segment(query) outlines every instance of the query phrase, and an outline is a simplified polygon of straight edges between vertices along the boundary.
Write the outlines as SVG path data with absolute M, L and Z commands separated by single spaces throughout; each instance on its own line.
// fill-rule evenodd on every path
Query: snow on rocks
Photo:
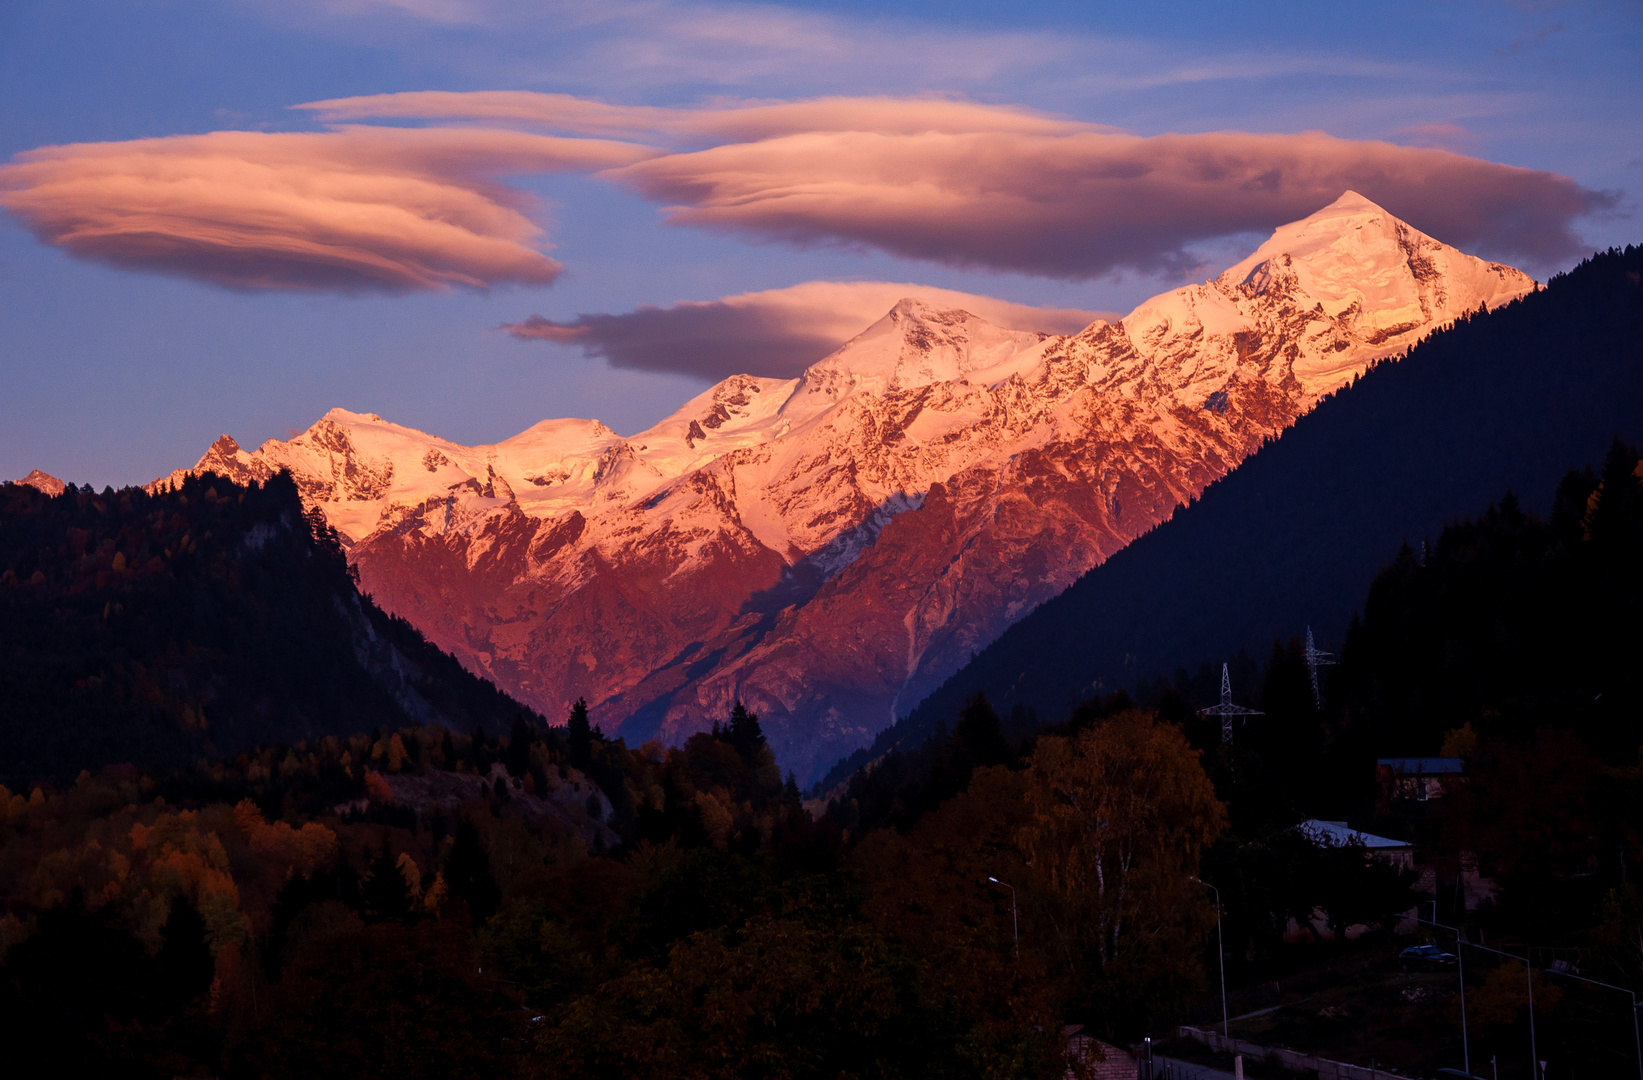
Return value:
M 680 738 L 722 716 L 738 697 L 763 714 L 782 763 L 803 775 L 861 744 L 1023 613 L 1162 519 L 1355 374 L 1463 313 L 1504 303 L 1535 288 L 1526 274 L 1449 249 L 1351 191 L 1309 218 L 1281 227 L 1250 256 L 1214 279 L 1154 296 L 1121 321 L 1062 336 L 999 328 L 970 313 L 907 299 L 795 380 L 738 375 L 713 386 L 650 429 L 625 438 L 596 420 L 550 419 L 496 445 L 466 447 L 365 414 L 333 409 L 302 434 L 246 452 L 224 435 L 195 466 L 247 481 L 289 468 L 307 505 L 319 507 L 343 536 L 367 589 L 477 671 L 554 717 L 578 695 L 596 702 L 595 719 L 634 737 Z

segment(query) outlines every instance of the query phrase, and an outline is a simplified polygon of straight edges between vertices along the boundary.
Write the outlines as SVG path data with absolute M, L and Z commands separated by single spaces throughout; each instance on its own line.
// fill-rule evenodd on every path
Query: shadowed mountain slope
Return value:
M 1543 289 L 1496 311 L 1471 315 L 1419 344 L 1401 361 L 1383 363 L 1328 399 L 1192 503 L 1019 622 L 865 751 L 834 768 L 829 783 L 895 745 L 912 746 L 957 717 L 966 697 L 983 690 L 1002 714 L 1023 706 L 1053 720 L 1087 697 L 1245 650 L 1261 656 L 1275 637 L 1299 634 L 1310 623 L 1324 639 L 1338 640 L 1376 572 L 1406 540 L 1416 546 L 1451 520 L 1481 511 L 1508 489 L 1545 502 L 1570 464 L 1600 459 L 1614 436 L 1636 441 L 1643 435 L 1643 247 L 1598 255 Z
M 242 751 L 256 744 L 425 723 L 503 731 L 525 709 L 427 642 L 408 623 L 388 615 L 358 593 L 336 536 L 318 515 L 305 515 L 295 484 L 284 473 L 245 488 L 207 473 L 153 494 L 136 488 L 97 494 L 71 485 L 54 497 L 28 483 L 0 487 L 0 779 L 27 782 L 127 760 L 145 766 Z

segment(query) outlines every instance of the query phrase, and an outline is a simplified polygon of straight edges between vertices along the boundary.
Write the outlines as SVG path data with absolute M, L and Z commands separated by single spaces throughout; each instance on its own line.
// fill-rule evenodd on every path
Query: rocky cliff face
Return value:
M 26 476 L 15 482 L 19 484 L 31 486 L 48 495 L 55 496 L 62 494 L 66 488 L 65 482 L 39 469 L 33 469 Z
M 907 300 L 795 381 L 736 376 L 711 388 L 654 428 L 626 439 L 594 420 L 548 420 L 496 446 L 465 447 L 366 415 L 334 410 L 299 437 L 246 452 L 224 435 L 195 467 L 249 480 L 290 468 L 308 505 L 321 507 L 346 540 L 364 588 L 474 670 L 553 717 L 580 694 L 595 702 L 594 720 L 631 738 L 679 739 L 725 716 L 738 697 L 760 715 L 781 764 L 804 779 L 869 740 L 1016 619 L 1169 515 L 1335 388 L 1460 313 L 1509 301 L 1535 287 L 1523 273 L 1448 249 L 1351 192 L 1310 218 L 1281 228 L 1250 257 L 1212 281 L 1159 295 L 1116 324 L 1100 322 L 1069 338 L 1004 330 L 968 314 Z

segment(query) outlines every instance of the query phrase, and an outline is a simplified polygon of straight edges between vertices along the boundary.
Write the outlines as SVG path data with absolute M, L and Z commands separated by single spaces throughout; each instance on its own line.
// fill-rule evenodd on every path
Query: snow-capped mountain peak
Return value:
M 349 544 L 365 588 L 471 667 L 551 715 L 586 695 L 599 722 L 632 738 L 680 738 L 725 716 L 738 698 L 761 716 L 780 760 L 802 777 L 862 744 L 1022 614 L 1156 524 L 1366 366 L 1479 305 L 1496 306 L 1535 287 L 1523 273 L 1449 249 L 1351 191 L 1317 213 L 1285 226 L 1222 276 L 1152 297 L 1115 325 L 1100 321 L 1069 337 L 1000 328 L 969 312 L 906 299 L 795 380 L 738 375 L 708 388 L 651 428 L 626 438 L 593 419 L 547 420 L 495 445 L 465 446 L 366 414 L 334 409 L 292 440 L 271 440 L 249 454 L 224 435 L 195 466 L 251 481 L 290 469 L 308 505 L 321 508 Z
M 1019 372 L 1032 369 L 1049 334 L 1001 328 L 963 309 L 942 309 L 911 297 L 901 299 L 886 315 L 804 373 L 803 389 L 838 396 L 857 391 L 883 393 L 910 389 L 935 383 L 965 381 L 989 386 Z
M 1516 269 L 1471 257 L 1420 232 L 1356 192 L 1348 191 L 1333 203 L 1302 220 L 1279 227 L 1256 251 L 1211 281 L 1167 292 L 1140 305 L 1121 324 L 1135 350 L 1162 366 L 1163 380 L 1185 401 L 1200 403 L 1220 391 L 1221 385 L 1250 363 L 1250 337 L 1294 342 L 1296 349 L 1270 356 L 1260 375 L 1279 383 L 1292 376 L 1308 403 L 1345 383 L 1371 361 L 1399 353 L 1433 329 L 1483 305 L 1492 308 L 1534 289 L 1535 281 Z
M 1325 314 L 1333 318 L 1349 317 L 1355 327 L 1392 336 L 1419 325 L 1448 321 L 1483 304 L 1493 306 L 1533 288 L 1533 279 L 1513 268 L 1472 258 L 1415 229 L 1356 192 L 1347 191 L 1339 199 L 1304 219 L 1281 227 L 1253 253 L 1218 277 L 1216 284 L 1224 289 L 1243 287 L 1263 292 L 1287 280 L 1319 302 Z

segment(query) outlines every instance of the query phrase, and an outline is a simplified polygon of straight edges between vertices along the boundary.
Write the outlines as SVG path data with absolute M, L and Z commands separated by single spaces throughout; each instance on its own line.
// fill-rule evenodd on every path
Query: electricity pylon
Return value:
M 1232 703 L 1228 665 L 1224 662 L 1221 682 L 1220 701 L 1219 705 L 1199 710 L 1198 716 L 1217 716 L 1221 718 L 1222 735 L 1222 744 L 1231 744 L 1233 717 L 1261 716 L 1262 712 L 1237 706 Z
M 1317 649 L 1314 644 L 1312 629 L 1308 625 L 1304 655 L 1310 673 L 1311 685 L 1314 695 L 1316 707 L 1321 711 L 1322 707 L 1321 696 L 1317 667 L 1337 664 L 1334 654 Z

